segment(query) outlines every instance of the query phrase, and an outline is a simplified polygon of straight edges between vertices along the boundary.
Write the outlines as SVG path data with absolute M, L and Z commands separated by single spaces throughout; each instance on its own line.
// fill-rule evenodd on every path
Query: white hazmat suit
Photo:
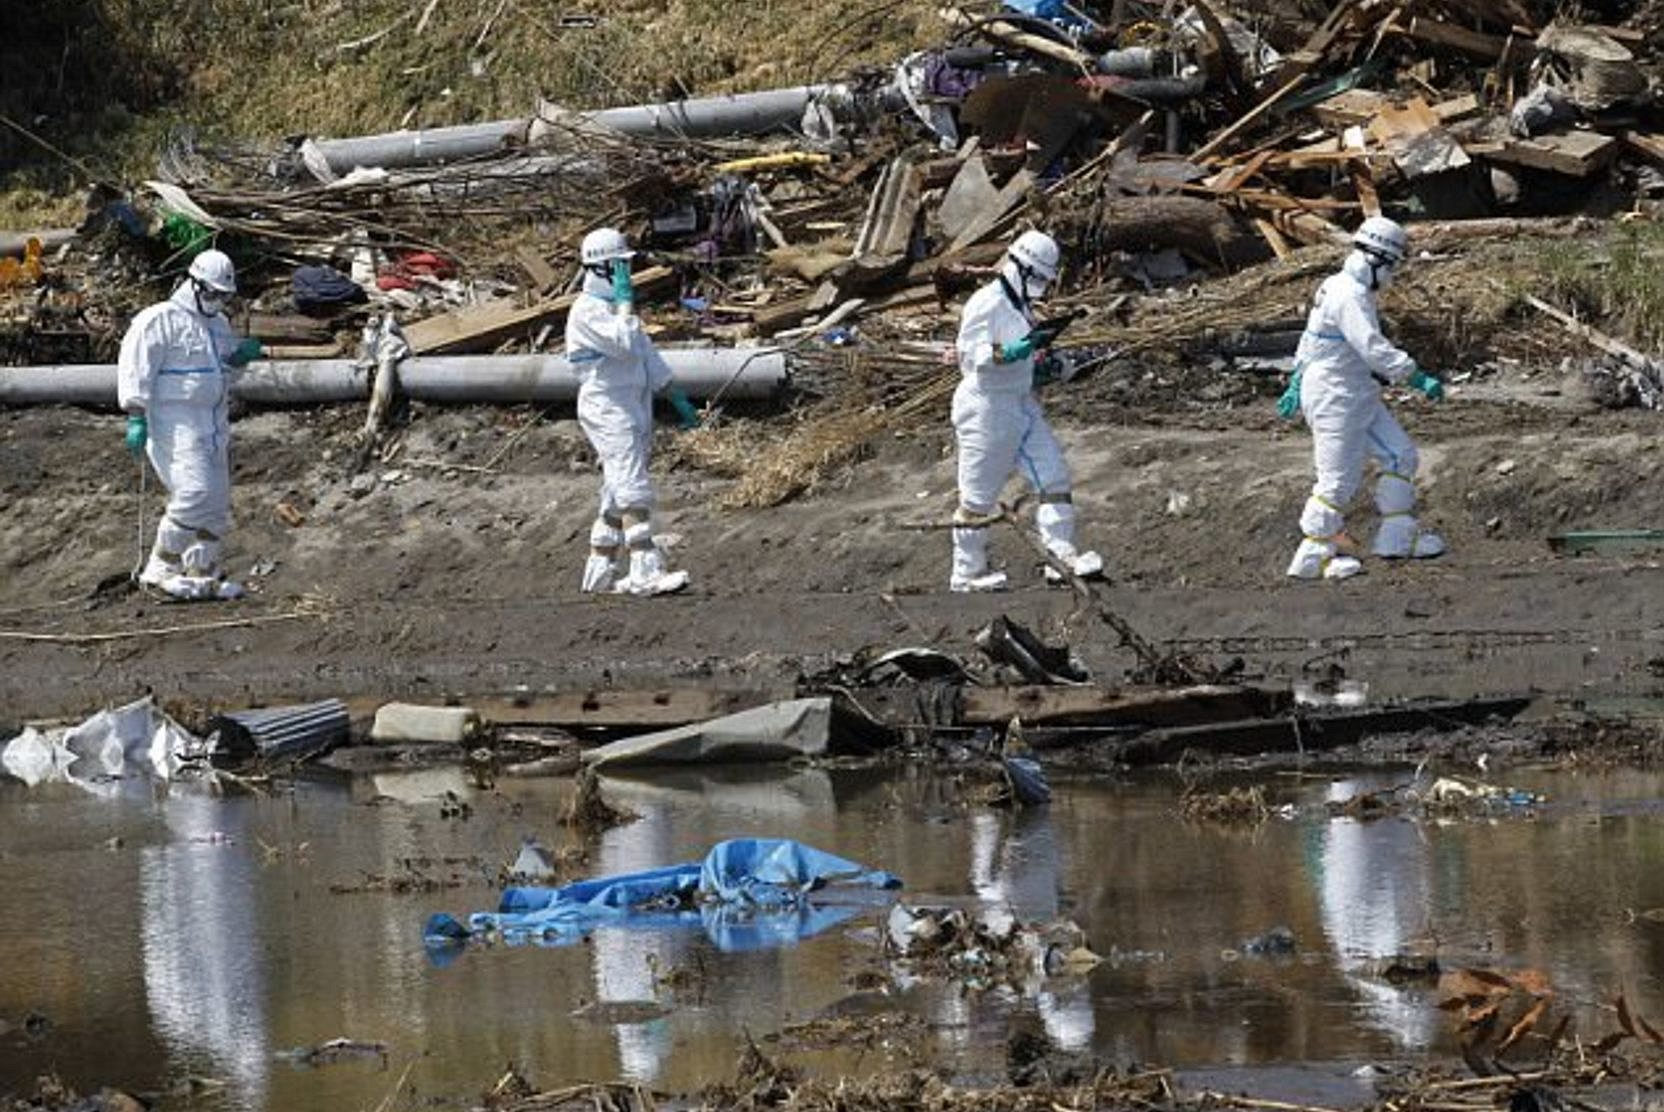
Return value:
M 145 309 L 135 317 L 123 339 L 118 360 L 118 402 L 128 414 L 144 414 L 148 430 L 145 453 L 170 496 L 157 529 L 155 544 L 139 580 L 177 597 L 192 599 L 237 597 L 242 589 L 223 578 L 220 567 L 221 546 L 230 524 L 229 397 L 227 362 L 239 345 L 222 311 L 205 312 L 196 282 L 187 279 L 168 300 Z
M 601 274 L 601 264 L 628 257 L 628 253 L 590 260 L 590 242 L 586 238 L 583 288 L 568 316 L 565 335 L 566 355 L 581 377 L 577 406 L 578 419 L 601 463 L 603 475 L 599 514 L 591 529 L 591 549 L 581 589 L 644 595 L 669 593 L 687 586 L 686 571 L 668 572 L 653 536 L 650 515 L 655 498 L 649 470 L 652 441 L 652 398 L 672 385 L 672 372 L 645 332 L 629 301 L 618 300 L 613 282 Z M 616 558 L 622 548 L 629 552 L 629 573 L 621 580 L 616 579 Z M 612 232 L 617 251 L 627 252 L 622 236 Z
M 1436 381 L 1418 371 L 1415 362 L 1381 333 L 1376 306 L 1377 290 L 1391 280 L 1391 268 L 1362 249 L 1350 254 L 1341 271 L 1322 282 L 1297 351 L 1300 409 L 1313 434 L 1315 482 L 1299 519 L 1303 537 L 1287 572 L 1290 577 L 1343 579 L 1362 570 L 1357 558 L 1341 553 L 1346 510 L 1361 485 L 1366 457 L 1373 458 L 1380 468 L 1374 495 L 1381 520 L 1371 551 L 1378 557 L 1435 557 L 1445 550 L 1438 534 L 1421 530 L 1415 514 L 1416 493 L 1414 483 L 1419 461 L 1416 447 L 1382 400 L 1381 383 L 1408 383 L 1442 397 Z
M 1014 243 L 999 278 L 975 292 L 964 307 L 956 345 L 962 379 L 954 394 L 951 413 L 957 441 L 957 476 L 960 505 L 955 515 L 950 589 L 957 592 L 1003 589 L 1007 576 L 988 570 L 988 528 L 1002 489 L 1015 471 L 1030 484 L 1040 499 L 1035 524 L 1046 549 L 1080 576 L 1101 574 L 1103 560 L 1095 553 L 1077 551 L 1070 474 L 1062 447 L 1046 420 L 1035 394 L 1035 357 L 1027 342 L 1035 328 L 1031 304 L 1056 276 L 1056 245 L 1047 237 L 1031 231 Z M 1049 268 L 1043 269 L 1019 258 L 1030 236 L 1050 244 Z

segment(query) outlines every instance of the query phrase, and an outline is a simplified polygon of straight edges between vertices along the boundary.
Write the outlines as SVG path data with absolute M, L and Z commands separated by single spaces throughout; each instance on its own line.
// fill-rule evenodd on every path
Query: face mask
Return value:
M 1375 263 L 1372 267 L 1376 290 L 1385 290 L 1392 285 L 1396 277 L 1400 264 L 1394 263 Z
M 199 284 L 194 291 L 198 307 L 203 314 L 211 316 L 219 313 L 224 310 L 229 303 L 231 297 L 224 293 L 216 291 Z

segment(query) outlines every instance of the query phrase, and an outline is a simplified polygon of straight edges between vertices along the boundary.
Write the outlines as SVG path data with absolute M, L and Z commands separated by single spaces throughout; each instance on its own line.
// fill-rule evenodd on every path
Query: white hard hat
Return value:
M 1353 237 L 1353 246 L 1368 253 L 1380 256 L 1390 263 L 1395 265 L 1403 261 L 1407 253 L 1407 235 L 1405 229 L 1395 221 L 1381 216 L 1374 216 L 1365 220 Z
M 1051 236 L 1036 230 L 1023 232 L 1010 246 L 1007 253 L 1008 257 L 1024 268 L 1032 271 L 1049 283 L 1057 279 L 1061 256 L 1060 247 Z
M 212 289 L 229 295 L 236 292 L 235 268 L 230 258 L 224 252 L 214 249 L 209 249 L 198 254 L 191 263 L 188 269 L 189 276 L 201 282 Z
M 603 264 L 615 259 L 626 259 L 633 258 L 635 253 L 630 247 L 627 239 L 623 233 L 610 227 L 603 227 L 588 233 L 581 242 L 581 261 L 584 266 Z

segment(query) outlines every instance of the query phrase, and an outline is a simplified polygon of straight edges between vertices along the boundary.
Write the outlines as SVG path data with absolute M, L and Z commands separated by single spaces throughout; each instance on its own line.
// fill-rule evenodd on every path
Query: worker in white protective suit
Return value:
M 1299 519 L 1303 538 L 1287 571 L 1290 577 L 1344 579 L 1363 570 L 1344 532 L 1346 510 L 1361 485 L 1366 455 L 1376 460 L 1380 469 L 1374 493 L 1381 520 L 1371 549 L 1374 555 L 1385 558 L 1436 557 L 1446 550 L 1439 534 L 1422 529 L 1415 514 L 1418 455 L 1415 445 L 1386 407 L 1381 394 L 1382 384 L 1404 384 L 1436 401 L 1443 398 L 1443 384 L 1382 335 L 1376 305 L 1378 292 L 1390 284 L 1407 257 L 1407 236 L 1401 225 L 1383 217 L 1370 217 L 1360 226 L 1342 270 L 1321 283 L 1297 350 L 1294 376 L 1278 408 L 1288 418 L 1298 409 L 1312 430 L 1316 479 Z
M 681 591 L 689 582 L 686 571 L 668 571 L 653 535 L 651 520 L 654 492 L 649 474 L 653 396 L 665 393 L 686 429 L 698 425 L 698 415 L 682 391 L 673 384 L 671 370 L 644 331 L 635 312 L 630 260 L 635 256 L 622 232 L 606 227 L 589 233 L 581 243 L 582 290 L 569 314 L 566 329 L 566 355 L 581 377 L 577 408 L 580 424 L 598 455 L 603 473 L 599 515 L 591 528 L 590 549 L 580 588 L 585 592 L 613 591 L 642 597 Z M 628 551 L 627 574 L 618 579 L 618 556 Z
M 1056 241 L 1040 231 L 1027 231 L 1010 245 L 996 280 L 979 289 L 965 305 L 956 344 L 962 378 L 953 398 L 952 419 L 956 435 L 959 505 L 955 513 L 950 590 L 957 592 L 1001 590 L 1008 584 L 1005 573 L 988 569 L 988 530 L 997 519 L 999 493 L 1015 471 L 1032 486 L 1039 500 L 1035 524 L 1048 552 L 1079 576 L 1101 576 L 1104 562 L 1096 552 L 1077 550 L 1070 473 L 1060 444 L 1047 423 L 1033 389 L 1050 377 L 1036 374 L 1036 361 L 1054 338 L 1036 329 L 1034 306 L 1057 278 L 1061 253 Z M 1056 380 L 1066 380 L 1072 371 L 1068 364 L 1053 360 Z M 1054 582 L 1062 578 L 1048 565 L 1046 577 Z
M 191 261 L 187 277 L 168 299 L 138 313 L 122 340 L 118 365 L 118 402 L 127 415 L 126 445 L 133 454 L 145 453 L 169 495 L 152 550 L 139 576 L 140 583 L 182 600 L 240 598 L 243 588 L 223 575 L 220 552 L 230 523 L 229 416 L 228 368 L 241 367 L 260 354 L 259 341 L 237 339 L 223 313 L 237 287 L 232 260 L 219 250 L 206 250 Z

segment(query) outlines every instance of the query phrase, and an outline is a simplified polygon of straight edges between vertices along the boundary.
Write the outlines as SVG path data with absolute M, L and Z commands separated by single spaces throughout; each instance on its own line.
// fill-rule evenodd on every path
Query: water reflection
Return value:
M 729 1076 L 742 1029 L 758 1036 L 831 1009 L 876 1003 L 866 974 L 884 971 L 871 913 L 794 947 L 755 953 L 721 953 L 701 931 L 597 936 L 592 946 L 476 948 L 446 970 L 425 963 L 419 930 L 429 914 L 493 907 L 498 893 L 488 879 L 530 833 L 559 850 L 571 837 L 556 824 L 570 781 L 506 783 L 490 793 L 429 773 L 382 778 L 349 794 L 336 786 L 302 785 L 291 798 L 91 797 L 81 792 L 34 794 L 0 784 L 0 861 L 9 885 L 0 920 L 9 947 L 0 978 L 0 1018 L 14 1024 L 37 1009 L 53 1020 L 49 1039 L 0 1035 L 0 1093 L 19 1090 L 53 1068 L 74 1085 L 154 1089 L 185 1073 L 222 1077 L 230 1088 L 198 1106 L 208 1111 L 377 1106 L 395 1079 L 376 1069 L 292 1070 L 273 1054 L 339 1036 L 385 1041 L 423 1096 L 474 1101 L 510 1061 L 544 1086 L 621 1075 L 676 1092 Z M 1011 1012 L 1033 1009 L 1054 1041 L 1117 1059 L 1175 1065 L 1353 1060 L 1454 1051 L 1449 1032 L 1425 991 L 1389 989 L 1370 966 L 1430 936 L 1444 963 L 1542 967 L 1589 1037 L 1611 1030 L 1606 1004 L 1618 986 L 1645 1015 L 1664 1014 L 1664 923 L 1625 913 L 1663 907 L 1664 777 L 1630 771 L 1537 783 L 1560 801 L 1536 822 L 1276 821 L 1250 831 L 1182 822 L 1170 782 L 1060 782 L 1051 808 L 1011 815 L 967 805 L 952 781 L 910 769 L 712 776 L 691 772 L 644 782 L 608 781 L 609 798 L 643 816 L 592 845 L 586 873 L 618 872 L 695 859 L 721 838 L 786 836 L 902 875 L 905 900 L 1007 907 L 1025 919 L 1073 918 L 1108 961 L 1088 978 L 1038 980 L 1019 993 L 967 992 L 943 980 L 877 1003 L 913 1009 L 936 1026 L 922 1043 L 954 1073 L 997 1075 Z M 408 857 L 482 861 L 428 869 L 463 885 L 431 891 L 358 890 L 367 875 L 397 874 Z M 1300 958 L 1236 957 L 1243 939 L 1280 923 L 1293 929 Z M 656 1000 L 672 1009 L 662 1019 L 618 1024 L 605 1006 Z M 1305 805 L 1354 790 L 1304 782 L 1281 790 Z M 671 991 L 656 975 L 691 970 L 694 983 Z M 441 809 L 446 792 L 467 800 L 470 818 Z M 88 893 L 97 900 L 96 931 L 88 929 Z
M 969 880 L 972 892 L 984 903 L 1009 910 L 1024 922 L 1051 922 L 1059 917 L 1063 864 L 1057 837 L 1049 809 L 1026 808 L 1012 815 L 996 812 L 980 812 L 971 817 L 971 862 Z M 1091 997 L 1084 979 L 1070 982 L 1042 981 L 1035 989 L 1034 1004 L 1051 1039 L 1065 1050 L 1082 1051 L 1091 1047 L 1096 1028 Z
M 176 793 L 163 806 L 169 841 L 140 850 L 140 909 L 145 996 L 153 1023 L 177 1056 L 199 1073 L 229 1081 L 240 1102 L 251 1108 L 264 1106 L 272 1049 L 266 1031 L 267 992 L 266 955 L 258 919 L 261 894 L 257 869 L 246 849 L 245 808 L 228 807 L 209 795 Z
M 1307 836 L 1317 847 L 1309 866 L 1319 895 L 1322 930 L 1335 954 L 1336 965 L 1356 994 L 1366 1021 L 1390 1037 L 1401 1051 L 1421 1051 L 1431 1045 L 1438 1026 L 1437 1014 L 1420 999 L 1379 978 L 1379 965 L 1404 952 L 1411 941 L 1425 935 L 1431 914 L 1429 855 L 1422 827 L 1406 819 L 1392 818 L 1366 823 L 1350 818 L 1338 818 L 1308 828 Z M 1328 800 L 1338 802 L 1354 797 L 1363 787 L 1350 780 L 1329 785 Z

